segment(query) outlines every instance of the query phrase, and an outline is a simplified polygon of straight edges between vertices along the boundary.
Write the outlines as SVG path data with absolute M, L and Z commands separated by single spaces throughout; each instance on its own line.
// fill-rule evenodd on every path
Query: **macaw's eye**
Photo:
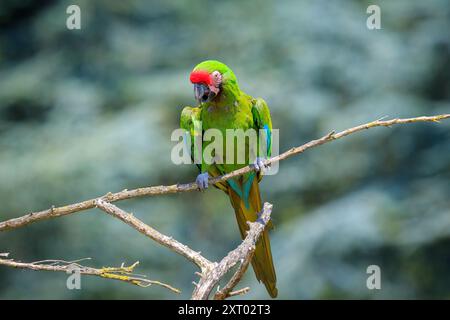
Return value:
M 222 76 L 219 71 L 214 71 L 211 73 L 211 77 L 213 85 L 217 87 L 221 84 L 222 80 Z

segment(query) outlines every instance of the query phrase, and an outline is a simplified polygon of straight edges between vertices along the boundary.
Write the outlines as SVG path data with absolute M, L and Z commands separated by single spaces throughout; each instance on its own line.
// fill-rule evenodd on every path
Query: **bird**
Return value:
M 187 106 L 182 109 L 180 120 L 180 127 L 191 137 L 189 151 L 194 159 L 195 148 L 194 143 L 195 136 L 202 138 L 207 130 L 212 129 L 218 130 L 226 140 L 226 131 L 241 129 L 245 131 L 251 129 L 264 132 L 264 136 L 258 135 L 257 144 L 262 143 L 261 139 L 265 139 L 266 153 L 263 157 L 256 150 L 256 156 L 252 163 L 250 153 L 255 154 L 254 149 L 260 150 L 257 146 L 251 145 L 250 139 L 245 140 L 243 151 L 233 146 L 235 153 L 232 160 L 205 162 L 202 155 L 200 161 L 196 163 L 200 172 L 195 180 L 200 190 L 208 189 L 208 181 L 210 177 L 216 177 L 252 164 L 255 170 L 237 177 L 213 185 L 227 194 L 233 207 L 242 239 L 244 239 L 249 228 L 247 221 L 255 222 L 262 207 L 259 184 L 265 172 L 268 168 L 264 160 L 271 155 L 272 137 L 272 123 L 269 109 L 265 101 L 261 98 L 254 98 L 241 90 L 234 73 L 228 66 L 218 60 L 207 60 L 196 65 L 190 74 L 189 78 L 194 87 L 194 96 L 197 103 L 195 107 Z M 278 294 L 276 275 L 271 249 L 269 234 L 269 230 L 273 228 L 273 223 L 270 221 L 256 244 L 254 254 L 252 258 L 252 266 L 258 281 L 264 284 L 269 295 L 274 299 Z M 222 150 L 215 150 L 215 159 L 226 154 L 228 145 L 225 140 Z M 244 161 L 236 161 L 239 152 L 245 152 Z M 208 145 L 207 141 L 202 141 L 201 149 L 202 153 Z M 195 127 L 199 122 L 201 126 L 201 130 Z

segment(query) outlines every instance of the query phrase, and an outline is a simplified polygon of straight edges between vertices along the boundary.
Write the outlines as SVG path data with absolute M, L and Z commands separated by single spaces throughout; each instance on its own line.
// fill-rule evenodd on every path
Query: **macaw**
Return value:
M 255 99 L 240 90 L 237 80 L 232 70 L 223 63 L 213 60 L 208 60 L 197 65 L 190 74 L 190 80 L 194 87 L 194 96 L 198 103 L 197 107 L 185 107 L 181 115 L 180 126 L 191 138 L 190 152 L 192 157 L 195 152 L 194 141 L 195 135 L 200 136 L 208 129 L 216 129 L 221 132 L 224 140 L 222 156 L 226 154 L 226 129 L 248 129 L 263 130 L 265 133 L 267 157 L 271 155 L 272 125 L 269 109 L 265 101 L 260 98 Z M 220 161 L 209 163 L 203 162 L 203 154 L 198 165 L 200 172 L 196 179 L 198 186 L 202 190 L 208 187 L 209 176 L 214 177 L 225 174 L 253 163 L 255 170 L 243 175 L 214 185 L 224 191 L 229 197 L 235 212 L 241 236 L 245 237 L 249 227 L 247 221 L 255 222 L 258 218 L 258 214 L 262 209 L 260 193 L 258 184 L 261 180 L 264 172 L 267 168 L 264 164 L 264 157 L 256 156 L 254 162 L 250 163 L 250 141 L 245 139 L 245 160 L 243 164 L 236 161 Z M 277 297 L 276 275 L 272 257 L 268 229 L 273 228 L 270 220 L 268 226 L 257 243 L 252 261 L 252 265 L 257 279 L 263 282 L 269 294 L 273 298 Z M 195 124 L 201 122 L 201 131 L 195 129 Z M 202 141 L 202 152 L 209 143 Z M 262 136 L 258 135 L 258 144 Z

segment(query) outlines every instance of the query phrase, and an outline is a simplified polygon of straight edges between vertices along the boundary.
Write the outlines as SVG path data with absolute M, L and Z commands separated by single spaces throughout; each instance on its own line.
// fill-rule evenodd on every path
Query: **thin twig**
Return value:
M 89 209 L 94 208 L 96 201 L 100 199 L 109 202 L 113 202 L 132 198 L 194 191 L 198 190 L 198 186 L 195 182 L 184 184 L 177 184 L 166 186 L 155 186 L 139 188 L 131 190 L 125 190 L 115 193 L 109 193 L 101 197 L 80 202 L 60 207 L 53 207 L 49 209 L 37 212 L 33 212 L 23 216 L 0 222 L 0 231 L 3 231 L 24 226 L 34 222 L 50 218 L 58 217 Z M 319 139 L 313 140 L 300 146 L 292 148 L 281 154 L 264 161 L 266 165 L 283 160 L 294 155 L 302 153 L 309 149 L 363 130 L 381 126 L 388 127 L 398 124 L 403 124 L 419 122 L 438 122 L 442 120 L 450 118 L 450 114 L 445 114 L 434 116 L 427 116 L 412 118 L 385 120 L 378 120 L 347 129 L 337 133 L 332 132 L 324 136 Z M 221 176 L 210 179 L 209 184 L 214 184 L 218 182 L 222 182 L 234 177 L 239 176 L 254 170 L 254 167 L 250 165 Z
M 64 272 L 68 273 L 77 272 L 84 275 L 96 276 L 108 279 L 116 280 L 125 282 L 142 287 L 147 287 L 153 285 L 161 286 L 176 293 L 180 293 L 180 290 L 162 282 L 153 280 L 150 280 L 133 274 L 133 270 L 139 264 L 137 262 L 128 267 L 123 266 L 119 267 L 112 267 L 94 268 L 72 263 L 70 261 L 58 260 L 53 260 L 59 264 L 53 264 L 35 263 L 37 262 L 29 263 L 19 262 L 9 259 L 0 259 L 0 265 L 23 269 L 28 269 L 38 271 L 45 271 Z
M 83 258 L 71 261 L 60 260 L 50 259 L 43 260 L 39 261 L 31 262 L 34 264 L 56 264 L 60 263 L 73 264 L 79 264 L 77 263 L 83 261 L 87 260 L 91 260 L 93 258 L 88 257 L 87 258 Z
M 250 290 L 250 288 L 248 287 L 246 287 L 244 288 L 230 292 L 226 297 L 226 298 L 240 295 L 243 295 L 249 292 Z

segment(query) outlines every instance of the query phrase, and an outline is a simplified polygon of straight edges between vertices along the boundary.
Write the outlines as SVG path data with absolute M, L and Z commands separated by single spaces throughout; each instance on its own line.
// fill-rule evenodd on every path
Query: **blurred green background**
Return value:
M 450 7 L 447 0 L 343 1 L 86 1 L 0 1 L 0 221 L 33 211 L 75 202 L 126 188 L 193 181 L 197 174 L 196 166 L 176 166 L 170 162 L 170 132 L 178 127 L 181 108 L 194 103 L 192 86 L 187 79 L 191 69 L 200 61 L 213 58 L 227 63 L 238 77 L 242 90 L 265 99 L 271 108 L 274 127 L 280 129 L 280 150 L 284 150 L 325 134 L 382 117 L 410 117 L 450 112 Z M 280 298 L 293 299 L 350 298 L 450 298 L 450 125 L 445 122 L 439 125 L 427 123 L 369 130 L 312 150 L 282 162 L 278 175 L 266 177 L 262 183 L 263 199 L 274 204 L 273 219 L 276 227 L 271 234 Z M 196 269 L 187 261 L 96 209 L 0 233 L 0 252 L 10 252 L 12 258 L 24 261 L 92 257 L 91 266 L 114 266 L 141 261 L 137 272 L 182 289 L 180 296 L 159 287 L 142 288 L 109 280 L 82 277 L 82 290 L 66 290 L 67 275 L 0 268 L 0 298 L 62 298 L 66 299 L 113 298 L 189 298 Z M 241 241 L 228 197 L 213 188 L 203 193 L 186 193 L 119 202 L 121 206 L 160 231 L 178 239 L 212 259 L 220 259 Z M 67 5 L 76 3 L 81 7 L 82 30 L 66 29 Z M 382 274 L 382 290 L 366 289 L 366 267 L 379 264 Z M 240 286 L 251 286 L 251 292 L 242 298 L 268 298 L 263 285 L 258 284 L 250 269 Z M 382 29 L 370 31 L 366 27 L 368 4 L 381 6 Z

